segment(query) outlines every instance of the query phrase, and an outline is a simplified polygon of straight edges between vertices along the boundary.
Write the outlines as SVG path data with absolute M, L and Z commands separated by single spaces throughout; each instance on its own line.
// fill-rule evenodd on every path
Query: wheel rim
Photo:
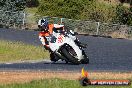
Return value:
M 71 56 L 75 57 L 76 58 L 77 58 L 77 54 L 76 53 L 72 47 L 68 47 L 67 50 Z

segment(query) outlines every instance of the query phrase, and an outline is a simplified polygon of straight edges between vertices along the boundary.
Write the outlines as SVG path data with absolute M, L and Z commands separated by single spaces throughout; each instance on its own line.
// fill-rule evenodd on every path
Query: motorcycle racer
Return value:
M 69 34 L 67 35 L 75 41 L 75 43 L 80 44 L 81 44 L 77 38 L 76 39 L 75 34 L 71 29 L 70 31 L 64 30 L 64 25 L 56 24 L 48 24 L 48 21 L 45 19 L 41 19 L 40 21 L 39 19 L 38 26 L 41 30 L 41 32 L 39 32 L 39 38 L 41 42 L 45 49 L 49 51 L 50 53 L 50 60 L 55 62 L 59 60 L 58 59 L 54 53 L 54 51 L 53 53 L 49 46 L 49 42 L 51 37 L 54 32 L 56 33 L 60 33 Z
M 54 32 L 59 32 L 64 30 L 64 25 L 52 24 L 48 24 L 48 21 L 45 19 L 41 19 L 40 21 L 39 19 L 38 26 L 40 28 L 41 32 L 39 32 L 39 38 L 41 42 L 45 49 L 49 51 L 50 53 L 50 57 L 51 61 L 55 61 L 54 62 L 58 60 L 55 56 L 53 52 L 50 50 L 49 45 L 50 37 L 53 33 Z
M 46 19 L 42 24 L 41 28 L 41 32 L 39 32 L 39 38 L 43 45 L 46 50 L 49 50 L 49 46 L 50 36 L 51 36 L 53 32 L 64 32 L 64 25 L 52 24 L 46 24 L 49 22 L 46 22 Z

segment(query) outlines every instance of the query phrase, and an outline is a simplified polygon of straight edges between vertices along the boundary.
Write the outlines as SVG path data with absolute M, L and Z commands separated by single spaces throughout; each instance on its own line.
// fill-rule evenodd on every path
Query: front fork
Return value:
M 74 39 L 75 45 L 76 43 L 79 47 L 83 48 L 86 48 L 87 46 L 87 44 L 85 44 L 81 43 L 77 38 L 75 41 Z

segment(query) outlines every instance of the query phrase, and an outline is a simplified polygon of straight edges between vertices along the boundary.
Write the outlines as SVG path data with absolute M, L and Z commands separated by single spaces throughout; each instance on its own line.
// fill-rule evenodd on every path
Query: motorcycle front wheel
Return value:
M 84 64 L 89 64 L 89 58 L 84 51 L 83 49 L 83 53 L 82 51 L 84 59 L 81 60 L 81 63 Z
M 80 64 L 80 60 L 79 62 L 78 59 L 75 57 L 77 57 L 76 53 L 73 48 L 69 47 L 71 48 L 63 48 L 62 51 L 63 55 L 67 58 L 67 60 L 73 64 L 77 65 Z

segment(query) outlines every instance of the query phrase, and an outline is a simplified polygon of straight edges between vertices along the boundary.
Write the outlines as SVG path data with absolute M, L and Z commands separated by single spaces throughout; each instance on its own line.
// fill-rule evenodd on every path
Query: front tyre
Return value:
M 70 49 L 71 51 L 71 46 L 69 51 L 69 48 L 63 48 L 62 51 L 63 55 L 67 58 L 67 60 L 73 64 L 77 65 L 80 64 L 80 60 L 79 62 L 77 58 L 74 57 L 77 57 L 72 55 L 74 54 L 71 54 Z M 73 50 L 73 49 L 72 48 L 72 50 Z M 74 52 L 75 52 L 75 51 L 74 50 Z
M 89 59 L 85 52 L 84 51 L 82 52 L 83 54 L 84 59 L 81 60 L 81 63 L 84 64 L 89 64 Z

